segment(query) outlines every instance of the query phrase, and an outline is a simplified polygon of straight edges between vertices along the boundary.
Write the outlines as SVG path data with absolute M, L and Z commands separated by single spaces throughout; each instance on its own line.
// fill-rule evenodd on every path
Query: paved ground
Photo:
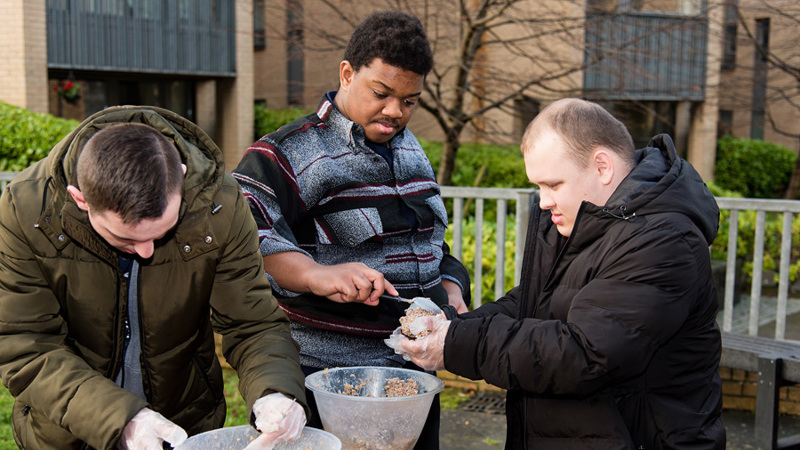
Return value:
M 502 412 L 502 399 L 490 398 L 493 394 L 488 393 L 481 399 L 477 399 L 464 403 L 457 409 L 446 410 L 441 413 L 440 444 L 441 450 L 473 450 L 500 449 L 504 447 L 506 429 L 505 414 L 492 412 Z M 755 418 L 752 412 L 731 410 L 723 412 L 723 421 L 726 427 L 727 437 L 727 449 L 732 450 L 757 449 L 754 442 L 755 430 Z M 761 305 L 759 335 L 770 337 L 774 337 L 774 317 L 775 303 L 774 299 L 765 299 Z M 789 311 L 786 322 L 786 339 L 800 341 L 800 300 L 790 300 Z M 779 431 L 781 437 L 787 436 L 800 435 L 800 416 L 782 416 L 780 420 Z M 735 307 L 734 331 L 747 333 L 747 319 L 742 316 L 749 311 L 749 303 L 746 298 Z
M 763 297 L 759 305 L 759 330 L 758 335 L 766 337 L 775 337 L 775 321 L 777 306 L 777 297 Z M 785 338 L 788 340 L 800 340 L 800 299 L 793 293 L 793 297 L 788 299 L 787 304 L 787 315 L 785 327 Z M 739 333 L 748 333 L 749 327 L 750 305 L 749 296 L 743 295 L 740 301 L 735 304 L 732 319 L 732 331 Z M 722 310 L 718 316 L 718 321 L 722 328 Z
M 441 450 L 475 450 L 500 449 L 504 447 L 506 427 L 505 415 L 468 411 L 461 408 L 443 411 L 441 415 L 440 446 Z M 723 411 L 723 420 L 726 426 L 727 440 L 727 449 L 734 450 L 756 449 L 754 441 L 754 414 L 744 411 Z M 779 429 L 781 437 L 800 433 L 800 417 L 794 416 L 782 416 Z

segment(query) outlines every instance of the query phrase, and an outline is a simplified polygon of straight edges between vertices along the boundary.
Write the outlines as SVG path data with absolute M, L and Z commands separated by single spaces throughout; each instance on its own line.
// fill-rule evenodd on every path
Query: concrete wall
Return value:
M 796 0 L 778 0 L 769 3 L 775 10 L 766 9 L 764 2 L 757 0 L 740 0 L 739 4 L 747 29 L 739 22 L 737 26 L 736 66 L 732 69 L 723 70 L 719 81 L 724 88 L 720 92 L 719 109 L 733 112 L 733 127 L 732 134 L 736 137 L 751 138 L 751 130 L 753 83 L 753 70 L 755 54 L 755 46 L 746 32 L 755 33 L 756 19 L 770 18 L 769 48 L 776 58 L 786 62 L 791 67 L 797 68 L 800 54 L 797 44 L 797 25 L 799 17 L 784 17 L 776 11 L 796 11 Z M 775 127 L 771 126 L 768 118 L 765 123 L 764 140 L 778 143 L 796 152 L 800 152 L 800 144 L 798 124 L 800 120 L 800 93 L 797 89 L 798 80 L 769 65 L 767 76 L 767 111 L 775 122 Z M 778 130 L 787 131 L 789 136 Z
M 236 0 L 236 78 L 219 80 L 215 83 L 216 105 L 216 117 L 214 122 L 215 140 L 223 153 L 225 161 L 225 167 L 229 171 L 236 167 L 244 152 L 252 142 L 254 125 L 253 96 L 254 85 L 252 1 L 246 0 Z M 209 112 L 204 112 L 204 118 Z
M 47 113 L 48 107 L 46 28 L 45 0 L 3 0 L 0 4 L 0 15 L 2 22 L 0 39 L 0 100 L 36 112 Z

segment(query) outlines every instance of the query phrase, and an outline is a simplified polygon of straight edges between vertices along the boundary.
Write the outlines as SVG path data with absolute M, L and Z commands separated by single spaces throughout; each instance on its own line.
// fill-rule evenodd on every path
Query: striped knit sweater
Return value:
M 259 227 L 260 247 L 263 256 L 288 251 L 302 252 L 321 264 L 330 265 L 359 261 L 383 273 L 404 297 L 425 296 L 440 304 L 447 304 L 447 296 L 441 284 L 443 276 L 460 284 L 469 299 L 469 276 L 463 265 L 448 254 L 444 239 L 447 222 L 447 215 L 431 165 L 419 143 L 410 131 L 403 129 L 387 144 L 393 155 L 393 167 L 367 145 L 362 127 L 344 117 L 326 96 L 315 113 L 298 119 L 263 137 L 249 148 L 233 174 L 241 185 Z M 273 288 L 282 306 L 293 321 L 321 330 L 375 338 L 383 338 L 399 325 L 398 319 L 404 312 L 404 306 L 393 302 L 382 302 L 376 307 L 337 303 L 305 293 L 284 290 L 270 277 Z M 416 215 L 416 223 L 410 223 L 402 213 L 403 207 Z

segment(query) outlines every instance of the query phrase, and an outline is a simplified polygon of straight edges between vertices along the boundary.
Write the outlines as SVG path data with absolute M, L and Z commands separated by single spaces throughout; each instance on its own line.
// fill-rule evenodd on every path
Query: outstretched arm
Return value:
M 316 295 L 325 297 L 337 303 L 361 302 L 368 305 L 377 305 L 379 301 L 379 296 L 385 291 L 393 295 L 399 295 L 393 286 L 386 280 L 381 272 L 370 268 L 364 264 L 356 262 L 327 266 L 318 263 L 303 253 L 288 251 L 265 256 L 264 261 L 265 269 L 282 288 L 297 292 L 310 292 Z

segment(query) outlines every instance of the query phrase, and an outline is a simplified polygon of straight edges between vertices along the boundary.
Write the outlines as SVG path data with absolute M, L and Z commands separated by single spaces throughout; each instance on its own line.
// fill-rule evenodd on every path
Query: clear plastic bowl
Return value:
M 422 430 L 435 395 L 443 389 L 444 383 L 438 377 L 419 371 L 388 367 L 351 367 L 327 369 L 306 376 L 305 386 L 313 392 L 324 429 L 336 435 L 341 441 L 343 449 L 412 449 Z M 412 379 L 417 382 L 420 391 L 416 395 L 400 397 L 385 397 L 386 380 L 391 378 Z M 356 396 L 338 393 L 347 390 L 345 385 L 356 386 L 362 385 Z
M 198 434 L 187 439 L 182 445 L 178 446 L 175 450 L 243 450 L 251 441 L 259 436 L 259 432 L 249 425 L 243 425 L 232 427 L 222 428 Z M 341 449 L 341 444 L 338 438 L 332 434 L 315 428 L 305 427 L 300 438 L 291 442 L 282 442 L 275 445 L 273 450 L 337 450 Z

